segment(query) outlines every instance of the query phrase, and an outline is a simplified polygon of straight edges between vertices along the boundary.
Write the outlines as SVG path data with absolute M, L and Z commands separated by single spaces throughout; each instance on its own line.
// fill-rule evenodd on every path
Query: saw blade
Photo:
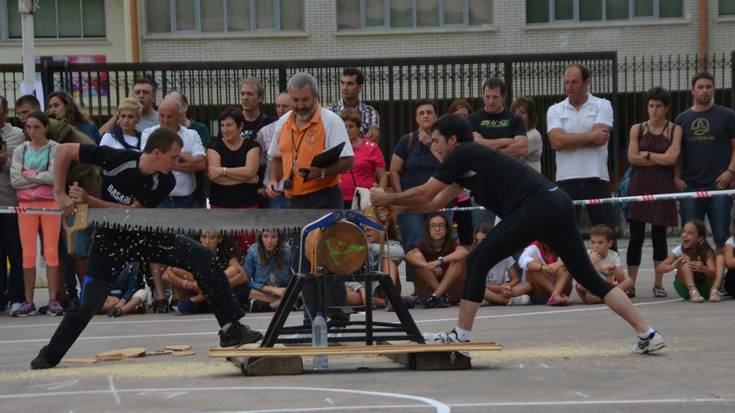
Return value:
M 272 229 L 289 232 L 300 229 L 304 226 L 334 211 L 325 209 L 173 209 L 159 208 L 155 209 L 137 208 L 126 209 L 104 208 L 90 208 L 88 219 L 90 226 L 97 228 L 168 233 L 197 233 L 210 230 L 231 234 L 250 232 L 268 229 Z

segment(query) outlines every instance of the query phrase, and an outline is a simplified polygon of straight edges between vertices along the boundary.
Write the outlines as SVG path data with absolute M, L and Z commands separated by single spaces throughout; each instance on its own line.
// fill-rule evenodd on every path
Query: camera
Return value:
M 283 189 L 286 190 L 292 190 L 293 186 L 293 182 L 290 176 L 289 178 L 283 181 Z

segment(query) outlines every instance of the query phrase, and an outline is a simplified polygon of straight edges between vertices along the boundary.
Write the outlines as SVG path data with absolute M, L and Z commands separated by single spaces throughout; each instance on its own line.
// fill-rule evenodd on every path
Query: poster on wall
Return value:
M 53 73 L 54 89 L 62 89 L 68 91 L 76 101 L 82 101 L 90 97 L 100 97 L 109 95 L 109 76 L 107 71 L 90 71 L 87 72 Z M 47 58 L 55 62 L 65 62 L 69 64 L 88 63 L 106 63 L 106 55 L 55 55 Z M 40 63 L 40 58 L 37 58 L 37 63 Z

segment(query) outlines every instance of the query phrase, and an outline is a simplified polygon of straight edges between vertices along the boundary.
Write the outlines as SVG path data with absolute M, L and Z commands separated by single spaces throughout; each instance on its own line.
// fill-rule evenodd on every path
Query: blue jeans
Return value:
M 426 221 L 428 216 L 427 214 L 401 214 L 397 216 L 396 221 L 399 227 L 402 245 L 406 253 L 420 244 L 425 230 Z M 406 267 L 406 280 L 410 282 L 414 281 L 414 272 L 411 266 L 407 264 Z
M 194 208 L 194 201 L 192 195 L 188 196 L 181 196 L 183 197 L 175 196 L 170 196 L 166 198 L 159 204 L 158 208 L 169 208 L 173 209 L 178 208 Z
M 717 247 L 724 247 L 725 243 L 729 236 L 729 229 L 731 216 L 732 200 L 731 196 L 717 196 L 713 197 L 700 199 L 682 199 L 679 201 L 682 227 L 688 220 L 695 218 L 704 221 L 706 215 L 711 227 L 714 241 Z M 685 192 L 707 191 L 720 190 L 714 184 L 703 187 L 695 187 L 687 186 Z
M 268 208 L 271 209 L 282 209 L 286 208 L 287 204 L 286 197 L 282 194 L 275 198 L 269 198 L 268 201 Z

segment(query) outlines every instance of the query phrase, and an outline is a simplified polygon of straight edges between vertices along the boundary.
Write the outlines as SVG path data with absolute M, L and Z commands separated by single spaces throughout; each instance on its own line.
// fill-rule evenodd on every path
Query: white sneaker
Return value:
M 12 303 L 9 308 L 8 314 L 15 317 L 14 313 L 15 314 L 17 314 L 22 304 L 23 303 L 18 302 L 16 303 Z
M 714 288 L 710 290 L 709 302 L 714 303 L 720 302 L 721 300 L 721 298 L 719 290 L 715 288 Z
M 704 299 L 696 288 L 690 288 L 689 291 L 689 301 L 695 303 L 701 303 L 705 301 Z
M 661 335 L 655 330 L 648 338 L 642 339 L 638 338 L 638 342 L 633 348 L 633 352 L 639 354 L 646 354 L 654 352 L 663 349 L 666 345 Z
M 510 306 L 520 306 L 529 305 L 531 301 L 531 299 L 529 295 L 528 294 L 524 294 L 519 296 L 510 298 L 507 305 Z
M 450 332 L 432 333 L 423 333 L 424 340 L 428 343 L 455 344 L 453 343 L 469 343 L 469 340 L 465 340 L 463 341 L 458 338 L 456 331 L 453 328 Z

